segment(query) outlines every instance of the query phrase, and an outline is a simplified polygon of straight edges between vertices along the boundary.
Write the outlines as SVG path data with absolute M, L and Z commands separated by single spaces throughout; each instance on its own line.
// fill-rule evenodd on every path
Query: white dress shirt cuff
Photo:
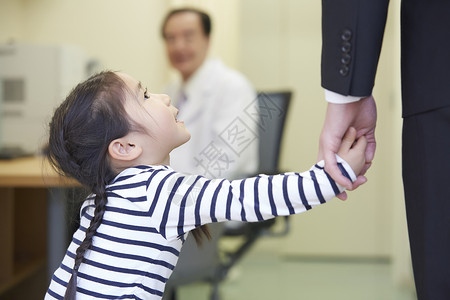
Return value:
M 325 89 L 325 97 L 326 101 L 332 103 L 341 104 L 350 103 L 358 101 L 363 98 L 368 97 L 366 96 L 347 96 L 336 93 Z

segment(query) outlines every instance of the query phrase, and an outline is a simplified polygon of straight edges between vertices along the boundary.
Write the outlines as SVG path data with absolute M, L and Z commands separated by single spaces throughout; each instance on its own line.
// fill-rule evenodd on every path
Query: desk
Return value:
M 63 178 L 52 169 L 48 162 L 41 157 L 27 157 L 10 160 L 0 160 L 0 239 L 1 243 L 0 250 L 0 295 L 4 292 L 22 280 L 47 263 L 48 272 L 53 272 L 54 268 L 58 266 L 66 250 L 64 240 L 66 235 L 65 209 L 63 188 L 80 186 L 76 181 Z
M 27 157 L 8 160 L 0 160 L 0 187 L 38 187 L 42 188 L 51 187 L 75 186 L 79 185 L 76 181 L 64 178 L 57 174 L 52 168 L 48 162 L 41 157 L 37 156 Z

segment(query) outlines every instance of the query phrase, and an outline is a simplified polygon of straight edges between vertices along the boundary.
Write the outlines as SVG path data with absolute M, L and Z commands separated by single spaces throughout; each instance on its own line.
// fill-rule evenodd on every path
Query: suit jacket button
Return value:
M 349 53 L 351 49 L 351 44 L 348 42 L 343 42 L 341 47 L 341 51 L 344 53 Z
M 346 76 L 347 76 L 349 71 L 349 67 L 345 65 L 342 65 L 340 69 L 339 70 L 340 75 L 345 77 Z
M 351 30 L 347 29 L 346 29 L 344 30 L 343 31 L 341 37 L 342 40 L 345 41 L 349 41 L 351 39 L 352 35 L 352 34 Z
M 351 60 L 351 56 L 347 53 L 346 53 L 342 55 L 341 62 L 342 64 L 347 65 L 349 64 Z

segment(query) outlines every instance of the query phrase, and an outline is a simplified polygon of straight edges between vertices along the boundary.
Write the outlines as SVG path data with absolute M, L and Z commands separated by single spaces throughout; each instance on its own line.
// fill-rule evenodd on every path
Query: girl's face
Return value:
M 117 73 L 126 84 L 131 92 L 126 100 L 125 109 L 134 122 L 140 126 L 145 132 L 136 133 L 137 135 L 141 134 L 143 146 L 148 149 L 155 155 L 154 151 L 158 151 L 161 156 L 167 155 L 175 148 L 187 142 L 190 138 L 190 133 L 185 127 L 184 122 L 177 120 L 178 109 L 171 105 L 170 99 L 167 95 L 159 94 L 150 94 L 142 87 L 140 82 L 128 75 L 123 73 Z

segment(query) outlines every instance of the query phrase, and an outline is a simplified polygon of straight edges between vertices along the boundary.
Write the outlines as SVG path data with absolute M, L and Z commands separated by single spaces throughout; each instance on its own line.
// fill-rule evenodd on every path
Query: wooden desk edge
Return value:
M 41 177 L 39 178 L 35 176 L 10 176 L 6 177 L 0 178 L 0 187 L 60 187 L 74 187 L 80 186 L 82 185 L 75 180 L 66 178 L 58 177 Z
M 60 175 L 54 171 L 44 157 L 40 156 L 35 156 L 3 161 L 0 161 L 0 187 L 70 187 L 80 186 L 82 185 L 72 178 L 67 178 Z

